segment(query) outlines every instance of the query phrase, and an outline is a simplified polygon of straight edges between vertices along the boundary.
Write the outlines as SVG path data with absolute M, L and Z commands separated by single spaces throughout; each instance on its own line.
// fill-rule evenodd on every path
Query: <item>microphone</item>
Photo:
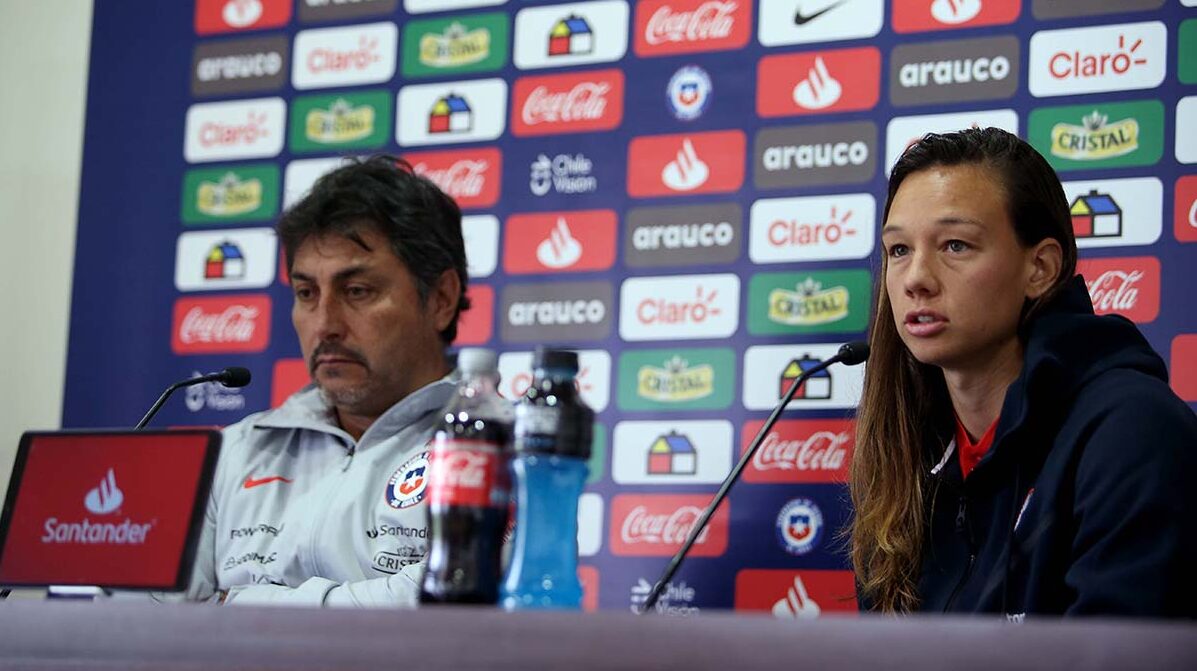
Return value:
M 836 355 L 803 372 L 794 381 L 745 451 L 741 459 L 729 474 L 712 500 L 692 528 L 687 538 L 647 597 L 640 610 L 641 614 L 647 613 L 655 606 L 666 586 L 674 576 L 687 554 L 741 474 L 798 389 L 807 378 L 837 363 L 852 366 L 865 362 L 869 353 L 869 344 L 861 339 L 842 345 Z
M 208 382 L 220 382 L 223 386 L 233 388 L 243 387 L 249 384 L 252 376 L 247 368 L 234 366 L 226 368 L 220 371 L 180 381 L 173 384 L 166 389 L 136 426 L 134 430 L 139 430 L 145 427 L 158 411 L 173 392 L 180 388 Z

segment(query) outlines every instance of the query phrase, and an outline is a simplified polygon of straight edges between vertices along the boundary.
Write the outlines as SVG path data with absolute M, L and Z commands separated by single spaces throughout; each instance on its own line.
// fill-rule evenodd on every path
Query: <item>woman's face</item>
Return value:
M 1036 272 L 1036 248 L 1024 248 L 1018 240 L 1007 211 L 1000 175 L 980 164 L 936 166 L 908 175 L 898 189 L 881 233 L 886 258 L 885 283 L 898 334 L 917 360 L 949 370 L 985 369 L 1004 353 L 1017 352 L 1017 330 L 1024 299 L 1038 297 L 1046 288 Z

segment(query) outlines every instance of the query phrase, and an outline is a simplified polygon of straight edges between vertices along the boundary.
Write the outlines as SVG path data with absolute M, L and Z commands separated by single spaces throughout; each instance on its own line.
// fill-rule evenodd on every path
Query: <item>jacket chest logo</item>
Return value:
M 428 452 L 424 451 L 403 464 L 392 474 L 387 483 L 385 490 L 384 497 L 389 506 L 396 509 L 404 509 L 417 505 L 424 499 L 427 481 L 428 459 Z

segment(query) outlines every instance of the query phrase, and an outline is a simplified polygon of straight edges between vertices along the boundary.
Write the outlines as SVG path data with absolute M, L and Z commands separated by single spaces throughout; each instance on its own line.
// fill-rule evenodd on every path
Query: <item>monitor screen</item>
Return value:
M 82 585 L 127 589 L 178 590 L 186 587 L 219 449 L 220 433 L 213 430 L 179 430 L 171 431 L 89 431 L 27 432 L 21 439 L 0 523 L 0 586 Z

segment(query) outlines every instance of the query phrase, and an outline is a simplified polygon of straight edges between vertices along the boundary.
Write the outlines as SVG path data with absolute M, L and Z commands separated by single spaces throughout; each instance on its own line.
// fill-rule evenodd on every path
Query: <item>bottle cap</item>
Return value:
M 464 375 L 479 375 L 494 374 L 497 370 L 497 355 L 491 350 L 483 348 L 462 348 L 458 354 L 458 367 Z
M 533 365 L 533 369 L 548 369 L 565 370 L 575 375 L 578 371 L 578 357 L 575 351 L 548 348 L 544 346 L 538 346 L 535 351 Z

